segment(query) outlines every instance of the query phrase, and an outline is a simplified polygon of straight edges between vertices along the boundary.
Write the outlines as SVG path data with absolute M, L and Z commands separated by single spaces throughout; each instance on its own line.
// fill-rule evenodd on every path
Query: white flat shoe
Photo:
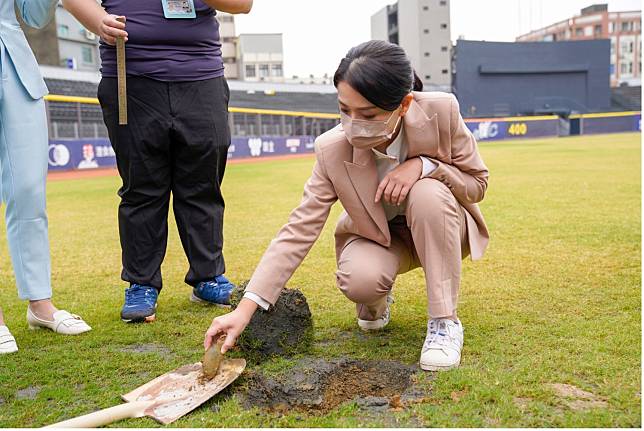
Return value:
M 54 320 L 52 321 L 48 321 L 38 318 L 28 307 L 27 312 L 27 321 L 29 328 L 33 330 L 43 328 L 50 329 L 56 333 L 67 335 L 77 335 L 91 330 L 92 328 L 84 322 L 80 316 L 74 315 L 64 310 L 57 311 L 53 316 Z
M 0 354 L 7 354 L 14 353 L 18 351 L 18 347 L 15 339 L 10 332 L 7 326 L 0 326 Z

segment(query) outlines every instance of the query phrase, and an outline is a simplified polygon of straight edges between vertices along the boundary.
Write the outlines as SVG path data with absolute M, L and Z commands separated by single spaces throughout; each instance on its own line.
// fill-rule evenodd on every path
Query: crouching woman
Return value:
M 342 123 L 316 140 L 316 162 L 311 176 L 305 185 L 303 199 L 268 248 L 250 280 L 241 303 L 229 314 L 215 318 L 205 337 L 206 349 L 217 337 L 226 334 L 223 352 L 232 347 L 258 307 L 266 309 L 276 301 L 281 291 L 321 233 L 333 204 L 339 199 L 345 209 L 336 227 L 337 286 L 348 299 L 356 303 L 357 323 L 362 330 L 380 330 L 389 324 L 393 285 L 397 275 L 422 266 L 424 271 L 429 315 L 426 338 L 420 352 L 420 366 L 426 370 L 446 370 L 459 366 L 463 341 L 463 327 L 457 315 L 462 259 L 469 254 L 474 259 L 481 259 L 488 242 L 488 230 L 477 203 L 483 199 L 487 187 L 488 171 L 478 152 L 477 143 L 460 116 L 458 102 L 452 94 L 438 92 L 421 92 L 423 87 L 403 49 L 387 42 L 371 41 L 353 48 L 341 62 L 334 77 Z

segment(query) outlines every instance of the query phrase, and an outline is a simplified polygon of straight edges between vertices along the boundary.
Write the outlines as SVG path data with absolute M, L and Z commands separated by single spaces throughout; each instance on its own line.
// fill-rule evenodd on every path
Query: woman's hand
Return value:
M 387 174 L 381 182 L 376 192 L 375 201 L 377 204 L 383 198 L 388 203 L 392 205 L 399 205 L 403 203 L 412 187 L 420 178 L 422 173 L 423 165 L 422 161 L 419 157 L 415 157 L 404 162 Z
M 108 14 L 106 14 L 102 19 L 99 26 L 98 34 L 101 39 L 110 45 L 116 45 L 116 37 L 123 37 L 127 43 L 128 38 L 128 34 L 125 30 L 126 24 L 117 20 L 117 18 L 125 20 L 125 16 L 119 16 Z
M 205 334 L 204 347 L 207 350 L 212 344 L 216 342 L 222 334 L 226 336 L 225 342 L 222 347 L 222 355 L 235 345 L 236 340 L 246 327 L 250 321 L 258 305 L 249 299 L 243 298 L 237 308 L 232 312 L 214 319 L 210 327 Z

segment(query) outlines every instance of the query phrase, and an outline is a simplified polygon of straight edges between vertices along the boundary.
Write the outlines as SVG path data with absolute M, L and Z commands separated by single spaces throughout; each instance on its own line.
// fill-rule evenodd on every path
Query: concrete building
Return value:
M 450 5 L 449 0 L 401 0 L 382 9 L 371 17 L 371 38 L 378 40 L 385 40 L 400 45 L 407 53 L 416 71 L 425 84 L 427 90 L 434 90 L 451 91 L 451 46 Z
M 220 26 L 220 38 L 222 45 L 222 55 L 225 67 L 225 78 L 234 80 L 239 79 L 239 65 L 237 57 L 237 44 L 238 42 L 236 34 L 234 15 L 218 11 L 216 16 Z
M 539 41 L 550 42 L 566 40 L 577 40 L 610 39 L 611 43 L 610 56 L 610 74 L 612 87 L 622 85 L 641 86 L 641 11 L 608 12 L 607 4 L 597 4 L 582 9 L 581 14 L 520 36 L 516 40 L 520 42 L 534 42 Z
M 238 38 L 237 49 L 237 56 L 239 64 L 239 79 L 246 81 L 284 82 L 283 55 L 283 50 L 282 33 L 278 34 L 240 34 Z
M 59 1 L 54 18 L 44 30 L 36 30 L 22 24 L 27 39 L 35 54 L 39 64 L 43 65 L 64 67 L 70 69 L 85 71 L 98 71 L 100 67 L 100 60 L 98 48 L 98 37 L 86 29 L 68 12 L 62 6 Z

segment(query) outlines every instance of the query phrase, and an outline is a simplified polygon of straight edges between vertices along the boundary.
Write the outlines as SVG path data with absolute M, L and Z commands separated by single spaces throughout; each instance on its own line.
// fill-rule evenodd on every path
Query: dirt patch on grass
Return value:
M 256 374 L 249 377 L 240 394 L 246 408 L 259 407 L 272 412 L 285 413 L 295 410 L 310 414 L 319 414 L 329 412 L 347 401 L 356 401 L 359 409 L 374 412 L 403 409 L 407 405 L 423 401 L 428 395 L 427 391 L 415 386 L 414 374 L 418 371 L 417 367 L 390 361 L 363 361 L 348 359 L 340 359 L 329 361 L 318 359 L 305 359 L 280 376 L 271 378 Z
M 31 400 L 35 399 L 40 392 L 41 392 L 42 388 L 37 386 L 29 386 L 29 387 L 22 389 L 18 390 L 15 395 L 16 399 L 19 400 L 27 399 Z
M 514 397 L 513 400 L 515 404 L 521 411 L 525 411 L 533 400 L 531 398 L 519 397 Z
M 253 316 L 250 323 L 240 337 L 237 344 L 241 350 L 245 352 L 246 356 L 261 361 L 276 355 L 287 355 L 306 352 L 311 345 L 313 337 L 313 327 L 312 316 L 306 299 L 302 291 L 291 289 L 284 289 L 275 305 L 267 311 L 259 309 Z M 248 282 L 242 282 L 232 295 L 231 302 L 234 308 L 239 303 Z
M 150 343 L 148 344 L 134 344 L 122 347 L 118 350 L 125 353 L 143 354 L 147 354 L 152 353 L 157 354 L 165 358 L 171 358 L 173 355 L 172 351 L 167 347 L 159 344 Z
M 558 397 L 563 398 L 564 403 L 571 409 L 577 411 L 581 411 L 599 408 L 607 408 L 608 404 L 605 399 L 590 392 L 585 391 L 575 386 L 567 384 L 556 383 L 547 385 L 557 394 Z

